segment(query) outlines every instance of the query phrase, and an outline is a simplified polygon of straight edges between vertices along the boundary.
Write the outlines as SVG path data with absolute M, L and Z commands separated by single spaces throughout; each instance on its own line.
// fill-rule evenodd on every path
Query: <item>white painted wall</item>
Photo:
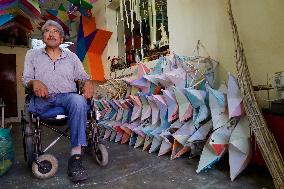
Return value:
M 106 48 L 107 50 L 106 56 L 112 58 L 115 56 L 116 57 L 118 57 L 118 51 L 119 53 L 117 37 L 117 33 L 116 16 L 116 9 L 106 8 L 107 26 L 107 30 L 112 32 L 112 35 L 110 39 Z M 109 59 L 108 61 L 106 58 L 105 67 L 105 73 L 106 79 L 109 78 L 110 72 L 110 68 L 111 64 Z
M 169 25 L 170 47 L 171 51 L 181 55 L 191 55 L 196 44 L 199 39 L 206 47 L 209 52 L 210 56 L 214 58 L 220 62 L 219 71 L 219 81 L 223 80 L 227 80 L 227 72 L 236 73 L 234 55 L 233 37 L 227 13 L 227 0 L 177 0 L 179 1 L 168 0 L 168 13 Z M 254 85 L 266 84 L 266 73 L 271 77 L 278 71 L 284 71 L 284 35 L 284 0 L 232 0 L 232 5 L 233 11 L 238 27 L 240 36 L 243 43 L 247 59 L 248 65 Z M 266 98 L 266 91 L 258 93 Z M 278 97 L 273 94 L 272 98 Z M 264 106 L 264 101 L 260 100 Z
M 111 57 L 118 56 L 118 49 L 117 36 L 116 15 L 116 10 L 112 8 L 109 7 L 110 2 L 107 0 L 104 1 L 97 1 L 94 5 L 93 11 L 96 19 L 96 25 L 98 29 L 101 29 L 106 30 L 112 32 L 112 35 L 102 55 L 102 61 L 104 66 L 105 76 L 106 79 L 109 78 L 110 70 L 110 62 L 107 57 Z

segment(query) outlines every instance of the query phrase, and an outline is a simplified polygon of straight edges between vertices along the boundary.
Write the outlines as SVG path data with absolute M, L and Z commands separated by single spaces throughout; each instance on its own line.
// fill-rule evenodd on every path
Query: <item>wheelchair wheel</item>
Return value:
M 91 152 L 93 157 L 95 158 L 97 163 L 101 166 L 106 166 L 108 163 L 108 152 L 106 148 L 103 144 L 98 144 L 97 149 L 92 148 L 92 152 Z
M 34 158 L 34 151 L 33 136 L 31 135 L 32 131 L 32 130 L 29 124 L 28 123 L 25 127 L 24 136 L 23 143 L 24 141 L 24 146 L 25 158 L 29 166 L 31 166 L 33 162 Z
M 32 167 L 32 171 L 35 176 L 36 177 L 40 179 L 46 179 L 52 177 L 57 172 L 58 166 L 58 162 L 56 158 L 52 155 L 48 154 L 44 154 L 40 156 L 39 156 L 38 160 L 38 164 L 35 162 L 33 162 Z
M 32 139 L 33 141 L 32 137 L 25 137 L 25 151 L 26 149 L 25 153 L 26 152 L 25 156 L 26 154 L 26 159 L 29 166 L 31 166 L 33 162 L 34 158 L 34 154 L 33 156 L 34 151 L 34 147 L 33 143 Z

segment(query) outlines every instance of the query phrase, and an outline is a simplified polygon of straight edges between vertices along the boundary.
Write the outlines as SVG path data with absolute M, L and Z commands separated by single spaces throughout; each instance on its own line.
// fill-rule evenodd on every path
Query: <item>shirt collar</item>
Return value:
M 60 59 L 61 58 L 65 58 L 67 55 L 66 51 L 60 47 L 61 51 Z M 47 53 L 45 47 L 44 47 L 41 49 L 42 53 L 48 54 Z

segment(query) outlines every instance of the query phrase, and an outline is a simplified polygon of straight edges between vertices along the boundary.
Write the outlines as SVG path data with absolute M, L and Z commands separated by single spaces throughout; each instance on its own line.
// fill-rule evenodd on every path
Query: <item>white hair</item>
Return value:
M 55 26 L 59 31 L 61 36 L 63 37 L 65 36 L 64 31 L 61 25 L 57 22 L 53 20 L 47 20 L 44 25 L 43 25 L 41 29 L 42 33 L 42 36 L 45 30 L 48 26 Z

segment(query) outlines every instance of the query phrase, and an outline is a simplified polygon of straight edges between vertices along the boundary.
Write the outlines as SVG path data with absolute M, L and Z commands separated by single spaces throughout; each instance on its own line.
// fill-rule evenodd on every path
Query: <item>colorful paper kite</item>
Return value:
M 230 173 L 230 177 L 232 181 L 244 170 L 250 161 L 252 156 L 252 148 L 251 144 L 250 135 L 249 123 L 247 117 L 243 116 L 242 116 L 239 121 L 237 125 L 233 131 L 231 137 L 230 136 L 229 149 L 229 155 Z
M 228 106 L 229 118 L 236 117 L 241 115 L 243 111 L 242 104 L 242 96 L 236 79 L 233 75 L 229 74 L 228 85 L 228 91 L 227 96 Z

